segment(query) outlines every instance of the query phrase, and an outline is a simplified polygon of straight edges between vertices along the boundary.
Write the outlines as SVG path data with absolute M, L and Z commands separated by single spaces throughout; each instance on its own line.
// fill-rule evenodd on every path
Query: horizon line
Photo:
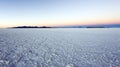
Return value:
M 7 28 L 18 27 L 25 26 L 36 27 L 34 26 L 39 27 L 45 27 L 43 26 L 48 27 L 58 27 L 71 26 L 92 26 L 105 25 L 120 25 L 120 23 L 113 23 L 109 24 L 105 23 L 106 24 L 85 24 L 79 25 L 81 24 L 77 25 L 58 25 L 54 26 L 44 25 L 20 25 L 12 26 L 4 27 L 0 27 L 1 28 Z

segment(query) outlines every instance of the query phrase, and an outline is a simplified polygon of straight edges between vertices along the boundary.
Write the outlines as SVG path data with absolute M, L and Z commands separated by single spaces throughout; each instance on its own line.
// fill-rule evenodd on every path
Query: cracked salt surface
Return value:
M 71 29 L 73 28 L 69 29 L 65 28 L 65 29 L 60 28 L 58 29 L 0 29 L 0 67 L 120 67 L 120 29 L 118 28 L 105 28 L 99 29 L 76 29 L 78 28 Z

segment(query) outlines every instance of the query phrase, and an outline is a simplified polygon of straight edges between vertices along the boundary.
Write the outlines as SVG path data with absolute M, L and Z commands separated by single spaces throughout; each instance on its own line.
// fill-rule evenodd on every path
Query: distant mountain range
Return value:
M 42 26 L 23 26 L 11 27 L 14 28 L 120 28 L 120 24 L 102 24 L 100 25 L 84 25 L 72 26 L 58 26 L 54 27 Z
M 120 24 L 103 24 L 99 25 L 84 25 L 72 26 L 60 26 L 58 27 L 65 28 L 120 28 Z
M 11 27 L 14 28 L 51 28 L 53 27 L 43 26 L 39 26 L 41 27 L 37 26 L 18 26 L 16 27 Z

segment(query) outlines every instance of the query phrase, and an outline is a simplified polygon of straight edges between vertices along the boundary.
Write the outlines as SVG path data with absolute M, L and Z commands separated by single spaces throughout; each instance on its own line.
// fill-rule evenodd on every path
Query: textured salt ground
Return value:
M 120 67 L 120 29 L 118 28 L 113 28 L 91 29 L 78 29 L 80 28 L 69 29 L 65 28 L 67 29 L 0 29 L 0 67 Z

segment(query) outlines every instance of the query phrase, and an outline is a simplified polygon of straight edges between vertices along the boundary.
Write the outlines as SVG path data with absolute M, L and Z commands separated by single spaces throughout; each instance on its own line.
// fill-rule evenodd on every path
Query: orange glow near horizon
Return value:
M 93 25 L 106 24 L 120 24 L 120 21 L 103 21 L 105 22 L 101 21 L 98 22 L 94 21 L 89 22 L 85 21 L 53 21 L 55 22 L 52 21 L 50 22 L 40 23 L 38 22 L 34 24 L 35 23 L 30 23 L 26 24 L 28 23 L 24 24 L 19 23 L 15 24 L 17 23 L 11 24 L 1 24 L 0 27 L 1 28 L 13 27 L 20 26 L 71 26 L 84 25 Z
M 93 19 L 95 18 L 91 18 L 89 19 L 82 19 L 80 20 L 81 19 L 68 20 L 70 21 L 66 20 L 54 20 L 50 21 L 52 20 L 44 21 L 36 20 L 26 21 L 28 20 L 24 21 L 26 20 L 22 21 L 10 21 L 12 22 L 8 21 L 3 21 L 6 22 L 11 22 L 9 23 L 2 23 L 0 24 L 0 28 L 14 27 L 19 26 L 66 26 L 79 25 L 90 25 L 103 24 L 120 24 L 120 19 L 119 18 L 115 18 L 105 19 L 107 18 L 102 19 L 98 18 L 100 19 L 97 18 Z

